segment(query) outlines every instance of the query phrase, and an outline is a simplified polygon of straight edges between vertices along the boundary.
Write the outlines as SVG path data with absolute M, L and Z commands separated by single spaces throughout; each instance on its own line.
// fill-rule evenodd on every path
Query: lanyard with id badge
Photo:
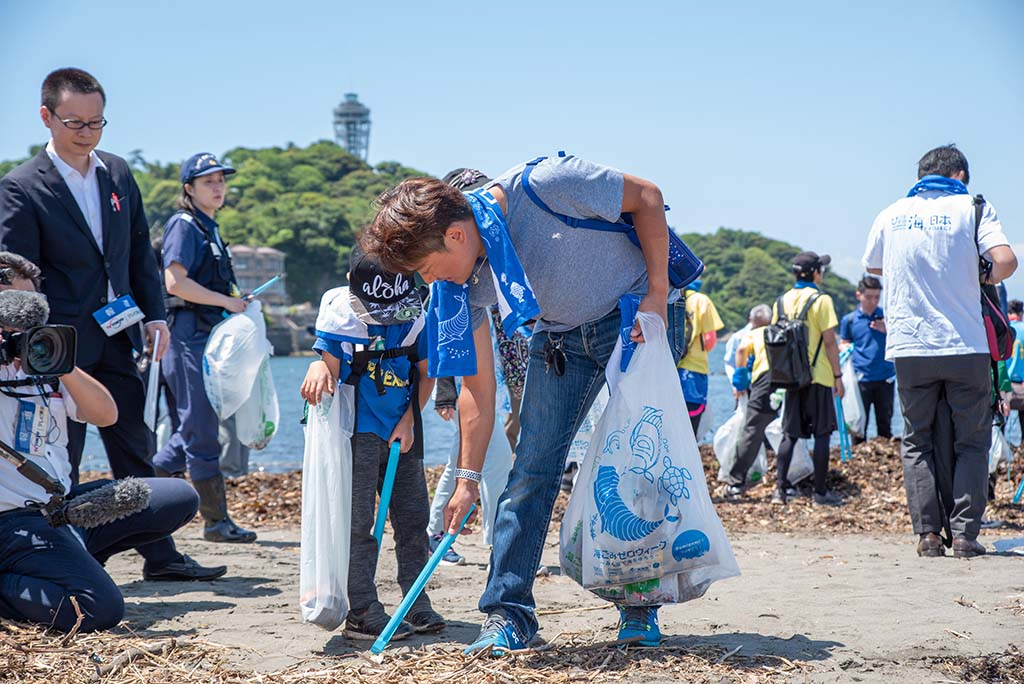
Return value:
M 146 316 L 137 305 L 131 295 L 124 295 L 112 301 L 92 314 L 95 319 L 107 336 L 112 336 L 143 320 Z
M 20 399 L 15 428 L 15 449 L 19 452 L 33 456 L 45 456 L 45 449 L 50 428 L 50 410 L 44 399 L 44 404 L 38 404 L 28 399 Z

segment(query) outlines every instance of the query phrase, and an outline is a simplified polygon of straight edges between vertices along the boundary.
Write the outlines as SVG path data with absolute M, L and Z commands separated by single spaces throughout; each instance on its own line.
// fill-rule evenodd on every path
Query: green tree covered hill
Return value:
M 238 170 L 229 180 L 229 199 L 217 216 L 224 238 L 231 243 L 276 247 L 287 254 L 287 286 L 291 300 L 317 302 L 325 290 L 343 283 L 351 247 L 358 232 L 373 216 L 372 202 L 381 192 L 407 178 L 426 174 L 394 162 L 384 162 L 371 167 L 332 142 L 321 141 L 304 148 L 297 147 L 256 149 L 236 148 L 225 152 L 222 159 Z M 149 163 L 137 151 L 129 157 L 141 190 L 152 229 L 158 233 L 175 210 L 175 203 L 180 191 L 179 164 Z
M 428 175 L 395 162 L 383 162 L 371 167 L 330 141 L 321 141 L 305 147 L 292 146 L 260 149 L 236 148 L 225 152 L 221 158 L 239 171 L 229 178 L 229 198 L 217 216 L 225 239 L 232 243 L 276 247 L 287 254 L 287 285 L 292 301 L 318 301 L 323 291 L 344 282 L 349 252 L 357 234 L 373 217 L 373 201 L 382 191 L 409 177 Z M 760 302 L 769 303 L 793 282 L 788 263 L 801 248 L 751 232 L 722 228 L 713 234 L 684 234 L 684 239 L 707 265 L 703 291 L 713 299 L 729 331 L 744 326 L 749 308 Z M 139 149 L 127 155 L 142 194 L 153 236 L 161 234 L 165 221 L 173 214 L 180 189 L 179 162 L 163 163 L 147 161 Z M 824 287 L 834 297 L 839 315 L 854 307 L 853 285 L 829 272 Z M 23 160 L 0 162 L 1 176 Z
M 792 257 L 807 248 L 768 238 L 758 233 L 720 227 L 714 234 L 687 233 L 682 235 L 687 244 L 706 264 L 702 291 L 713 300 L 728 330 L 733 331 L 745 325 L 750 308 L 760 303 L 772 304 L 777 296 L 791 287 L 794 279 L 790 267 Z M 832 296 L 838 318 L 856 307 L 855 286 L 841 276 L 827 271 L 824 278 L 823 290 Z

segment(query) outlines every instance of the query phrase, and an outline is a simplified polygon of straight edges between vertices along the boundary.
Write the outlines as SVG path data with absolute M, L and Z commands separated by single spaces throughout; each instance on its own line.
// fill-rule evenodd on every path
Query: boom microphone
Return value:
M 55 527 L 68 524 L 88 529 L 97 527 L 120 520 L 143 510 L 149 506 L 151 491 L 150 486 L 144 481 L 132 478 L 125 478 L 76 496 L 50 512 L 43 511 L 51 525 Z
M 0 328 L 8 329 L 25 330 L 40 326 L 45 325 L 49 317 L 49 306 L 45 296 L 39 293 L 26 291 L 12 290 L 0 291 Z

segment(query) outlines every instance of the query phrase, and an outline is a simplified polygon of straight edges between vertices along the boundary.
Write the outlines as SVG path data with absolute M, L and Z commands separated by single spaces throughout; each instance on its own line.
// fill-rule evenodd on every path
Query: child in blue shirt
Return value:
M 323 295 L 317 323 L 315 349 L 322 357 L 311 364 L 302 386 L 302 397 L 315 406 L 325 391 L 333 394 L 338 382 L 355 385 L 356 402 L 352 449 L 351 543 L 348 588 L 350 608 L 343 634 L 349 638 L 375 640 L 391 619 L 376 595 L 375 574 L 379 549 L 372 533 L 377 495 L 383 483 L 391 443 L 399 440 L 401 452 L 388 514 L 394 530 L 398 565 L 397 580 L 404 594 L 408 591 L 429 559 L 427 528 L 429 509 L 422 459 L 422 431 L 418 413 L 430 396 L 433 382 L 427 378 L 422 294 L 414 287 L 411 274 L 390 273 L 356 247 L 350 256 L 349 286 L 332 289 Z M 392 639 L 402 639 L 414 632 L 433 633 L 446 627 L 443 618 L 432 609 L 426 593 L 422 592 Z

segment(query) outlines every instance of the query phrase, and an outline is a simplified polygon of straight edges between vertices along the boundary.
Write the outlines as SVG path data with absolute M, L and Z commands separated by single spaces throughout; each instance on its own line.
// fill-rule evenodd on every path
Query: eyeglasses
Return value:
M 102 118 L 97 121 L 91 121 L 87 122 L 76 119 L 62 119 L 52 110 L 50 110 L 54 117 L 70 130 L 80 130 L 87 127 L 92 130 L 99 130 L 105 127 L 108 123 L 106 119 Z

